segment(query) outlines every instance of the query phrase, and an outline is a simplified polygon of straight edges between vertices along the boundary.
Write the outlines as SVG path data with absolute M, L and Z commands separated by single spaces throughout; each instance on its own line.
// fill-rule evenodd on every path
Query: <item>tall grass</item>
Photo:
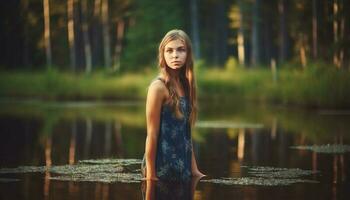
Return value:
M 152 78 L 152 74 L 125 74 L 121 76 L 111 74 L 103 72 L 94 73 L 90 75 L 83 74 L 75 74 L 51 70 L 51 71 L 28 73 L 30 72 L 2 72 L 0 78 L 0 97 L 37 97 L 45 99 L 60 100 L 69 100 L 92 99 L 97 100 L 120 99 L 136 99 L 143 98 L 146 94 L 146 87 Z
M 326 66 L 322 64 L 308 66 L 304 69 L 286 68 L 277 71 L 277 81 L 274 80 L 271 70 L 265 68 L 249 69 L 236 68 L 232 69 L 215 69 L 202 71 L 198 81 L 200 86 L 200 97 L 207 99 L 212 99 L 221 101 L 226 100 L 231 101 L 235 99 L 251 100 L 251 101 L 275 103 L 286 105 L 296 105 L 306 107 L 341 108 L 350 108 L 350 72 L 336 69 L 332 66 Z
M 244 69 L 240 67 L 212 68 L 201 66 L 197 66 L 197 77 L 199 96 L 201 100 L 222 101 L 246 100 L 260 102 L 274 103 L 286 105 L 295 105 L 309 107 L 338 108 L 350 108 L 350 72 L 336 69 L 332 66 L 327 66 L 323 64 L 312 64 L 303 69 L 289 66 L 277 71 L 277 79 L 274 80 L 272 72 L 267 68 Z M 57 100 L 82 100 L 90 99 L 97 100 L 132 99 L 143 99 L 146 97 L 147 87 L 152 79 L 156 76 L 157 72 L 127 73 L 119 75 L 103 72 L 96 72 L 90 75 L 82 74 L 75 74 L 51 70 L 51 71 L 36 72 L 32 73 L 26 72 L 1 72 L 0 77 L 0 97 L 10 97 L 25 98 L 30 97 Z

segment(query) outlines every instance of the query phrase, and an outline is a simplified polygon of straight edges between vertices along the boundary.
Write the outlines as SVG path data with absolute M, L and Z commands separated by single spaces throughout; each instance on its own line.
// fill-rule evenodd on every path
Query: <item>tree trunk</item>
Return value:
M 82 28 L 84 45 L 85 61 L 85 72 L 89 74 L 91 72 L 92 68 L 92 67 L 91 48 L 89 34 L 88 29 L 89 31 L 87 20 L 87 0 L 83 0 L 81 1 L 82 17 Z
M 312 12 L 313 16 L 312 21 L 312 36 L 313 40 L 312 38 L 313 44 L 313 58 L 316 59 L 317 57 L 317 48 L 318 50 L 317 43 L 318 45 L 317 40 L 317 35 L 318 37 L 317 30 L 317 23 L 318 19 L 317 14 L 317 0 L 313 0 L 312 3 Z
M 216 4 L 215 7 L 214 13 L 213 22 L 215 26 L 213 26 L 213 36 L 214 34 L 213 41 L 214 46 L 213 49 L 213 60 L 214 64 L 219 65 L 223 65 L 225 62 L 227 58 L 227 36 L 228 38 L 227 29 L 227 20 L 225 3 L 223 1 L 221 2 Z
M 92 33 L 92 58 L 93 64 L 94 66 L 98 66 L 101 65 L 102 61 L 102 45 L 101 38 L 102 40 L 101 31 L 101 1 L 103 0 L 94 0 L 93 18 Z
M 349 14 L 350 8 L 350 4 L 346 3 L 343 2 L 343 11 L 342 22 L 342 26 L 343 42 L 349 44 L 350 40 L 350 29 L 349 25 L 347 27 L 346 24 L 349 24 L 350 17 L 350 12 Z M 347 70 L 350 71 L 350 49 L 348 44 L 347 46 L 343 46 L 343 53 L 344 57 L 343 64 L 344 68 L 346 67 Z
M 263 31 L 263 45 L 262 45 L 264 49 L 261 53 L 262 58 L 261 58 L 263 63 L 267 64 L 271 64 L 275 59 L 273 53 L 273 39 L 274 35 L 273 28 L 273 17 L 274 19 L 273 12 L 270 11 L 275 7 L 271 7 L 272 4 L 273 6 L 273 2 L 272 0 L 268 0 L 263 4 L 268 4 L 263 6 L 262 5 L 263 11 L 262 17 Z
M 239 14 L 239 26 L 237 36 L 237 44 L 238 60 L 240 65 L 245 65 L 245 53 L 244 38 L 244 34 L 243 17 L 243 11 L 242 0 L 238 0 Z
M 282 63 L 287 59 L 288 49 L 287 31 L 286 24 L 286 0 L 279 0 L 278 5 L 278 9 L 280 18 L 279 23 L 279 62 Z
M 76 71 L 76 59 L 75 42 L 74 23 L 74 0 L 67 0 L 67 16 L 68 24 L 67 28 L 68 32 L 68 37 L 70 56 L 70 64 L 73 71 Z
M 22 59 L 23 58 L 22 62 L 24 66 L 28 66 L 30 65 L 29 60 L 29 41 L 28 24 L 28 0 L 22 0 L 21 2 L 22 12 L 23 12 L 21 17 L 23 21 L 23 50 L 22 48 L 23 55 Z
M 220 64 L 219 55 L 220 54 L 219 49 L 219 41 L 220 43 L 219 37 L 221 37 L 221 35 L 219 31 L 219 27 L 220 19 L 219 15 L 220 9 L 219 11 L 219 7 L 216 3 L 216 5 L 214 5 L 213 13 L 212 22 L 213 25 L 212 30 L 213 40 L 212 45 L 213 43 L 212 52 L 212 56 L 213 54 L 212 60 L 214 65 L 218 65 Z
M 345 33 L 345 21 L 344 4 L 344 0 L 340 0 L 341 13 L 340 22 L 340 38 L 341 44 L 339 52 L 340 66 L 341 67 L 345 66 L 344 65 L 344 53 Z
M 200 59 L 200 41 L 199 36 L 198 19 L 198 13 L 197 4 L 197 0 L 191 0 L 190 3 L 191 24 L 192 36 L 193 45 L 194 55 L 196 59 Z
M 224 0 L 223 2 L 219 4 L 218 10 L 219 12 L 218 25 L 219 31 L 218 29 L 219 43 L 219 63 L 220 65 L 224 65 L 227 59 L 228 55 L 227 49 L 228 37 L 228 30 L 227 26 L 228 22 L 227 9 L 228 6 L 226 4 Z
M 253 9 L 252 18 L 253 16 L 252 33 L 252 43 L 251 62 L 252 66 L 256 66 L 256 65 L 260 64 L 260 21 L 260 0 L 255 0 L 254 2 Z
M 114 61 L 114 68 L 113 66 L 114 71 L 120 71 L 120 61 L 122 49 L 123 38 L 124 38 L 125 23 L 123 19 L 119 19 L 117 23 L 117 41 L 115 46 Z
M 106 68 L 110 68 L 111 66 L 111 60 L 110 43 L 110 34 L 109 19 L 108 21 L 109 15 L 108 11 L 109 7 L 108 0 L 102 0 L 102 23 L 103 39 L 104 59 L 104 63 Z
M 245 65 L 245 54 L 244 41 L 244 37 L 243 30 L 241 30 L 241 27 L 238 32 L 237 39 L 238 46 L 237 44 L 238 52 L 238 56 L 239 64 L 241 65 Z
M 341 63 L 339 49 L 338 47 L 339 43 L 339 23 L 338 19 L 339 13 L 339 5 L 338 0 L 334 0 L 333 3 L 333 39 L 334 45 L 333 60 L 333 64 L 338 68 L 342 67 L 341 66 Z
M 305 43 L 305 38 L 306 36 L 302 33 L 301 32 L 299 36 L 300 38 L 300 47 L 299 52 L 300 56 L 300 60 L 303 68 L 305 68 L 307 63 L 306 50 L 305 45 L 306 41 Z
M 50 23 L 49 0 L 45 0 L 43 1 L 44 17 L 44 41 L 45 45 L 46 61 L 47 68 L 50 69 L 52 65 L 52 59 L 51 44 L 50 39 L 51 41 L 50 34 Z

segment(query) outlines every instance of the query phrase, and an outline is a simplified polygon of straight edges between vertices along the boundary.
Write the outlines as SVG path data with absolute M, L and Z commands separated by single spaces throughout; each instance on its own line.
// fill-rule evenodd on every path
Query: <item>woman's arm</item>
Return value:
M 191 168 L 192 174 L 192 176 L 197 177 L 201 177 L 199 178 L 206 176 L 206 175 L 200 172 L 198 168 L 195 156 L 193 149 L 193 142 L 192 145 L 192 160 L 191 164 L 192 168 L 191 166 L 192 170 Z
M 146 180 L 152 180 L 157 179 L 156 174 L 155 163 L 156 159 L 157 143 L 159 129 L 160 121 L 160 116 L 161 108 L 164 98 L 164 84 L 159 81 L 154 81 L 150 86 L 148 90 L 147 98 L 146 103 L 146 111 L 147 131 L 147 135 L 145 148 L 146 166 Z

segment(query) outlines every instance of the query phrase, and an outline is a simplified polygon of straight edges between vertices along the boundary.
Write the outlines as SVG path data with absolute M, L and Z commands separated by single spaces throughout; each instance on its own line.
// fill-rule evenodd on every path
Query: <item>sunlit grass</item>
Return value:
M 26 72 L 1 72 L 1 78 L 0 95 L 3 97 L 38 97 L 46 99 L 61 100 L 77 100 L 88 99 L 98 100 L 121 99 L 138 99 L 142 98 L 146 95 L 148 82 L 152 79 L 152 74 L 123 74 L 122 76 L 112 75 L 100 72 L 89 75 L 83 74 L 73 74 L 65 72 L 51 71 L 45 72 L 36 72 L 32 73 Z
M 338 70 L 331 66 L 326 66 L 323 64 L 313 64 L 303 69 L 299 67 L 288 66 L 282 69 L 277 69 L 276 82 L 270 69 L 261 67 L 252 69 L 245 69 L 241 67 L 211 68 L 202 65 L 197 72 L 197 81 L 199 97 L 201 100 L 220 101 L 231 102 L 235 100 L 247 100 L 257 102 L 274 103 L 286 105 L 295 105 L 305 107 L 340 108 L 348 108 L 350 100 L 350 72 L 343 70 Z M 114 74 L 101 71 L 87 75 L 83 73 L 77 74 L 52 70 L 53 71 L 33 72 L 1 72 L 0 77 L 0 96 L 7 98 L 11 97 L 20 98 L 36 98 L 54 100 L 133 100 L 137 99 L 144 100 L 146 96 L 148 86 L 152 79 L 157 76 L 157 71 L 145 71 L 133 73 Z
M 206 99 L 213 99 L 221 102 L 225 100 L 229 102 L 236 99 L 241 99 L 259 102 L 283 104 L 284 105 L 295 105 L 305 107 L 342 108 L 349 108 L 350 96 L 350 74 L 348 71 L 338 70 L 331 66 L 310 65 L 306 69 L 288 68 L 277 71 L 277 79 L 275 82 L 272 73 L 268 68 L 247 69 L 237 68 L 232 70 L 222 69 L 213 69 L 202 71 L 198 81 L 200 97 Z

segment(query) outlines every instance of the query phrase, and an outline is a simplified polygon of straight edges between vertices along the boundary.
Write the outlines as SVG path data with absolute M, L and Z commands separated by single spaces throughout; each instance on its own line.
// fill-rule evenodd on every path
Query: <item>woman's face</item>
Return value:
M 185 64 L 187 56 L 187 50 L 185 45 L 184 42 L 178 39 L 171 41 L 165 45 L 164 52 L 164 56 L 167 66 L 171 68 L 172 69 L 177 69 L 181 68 Z

